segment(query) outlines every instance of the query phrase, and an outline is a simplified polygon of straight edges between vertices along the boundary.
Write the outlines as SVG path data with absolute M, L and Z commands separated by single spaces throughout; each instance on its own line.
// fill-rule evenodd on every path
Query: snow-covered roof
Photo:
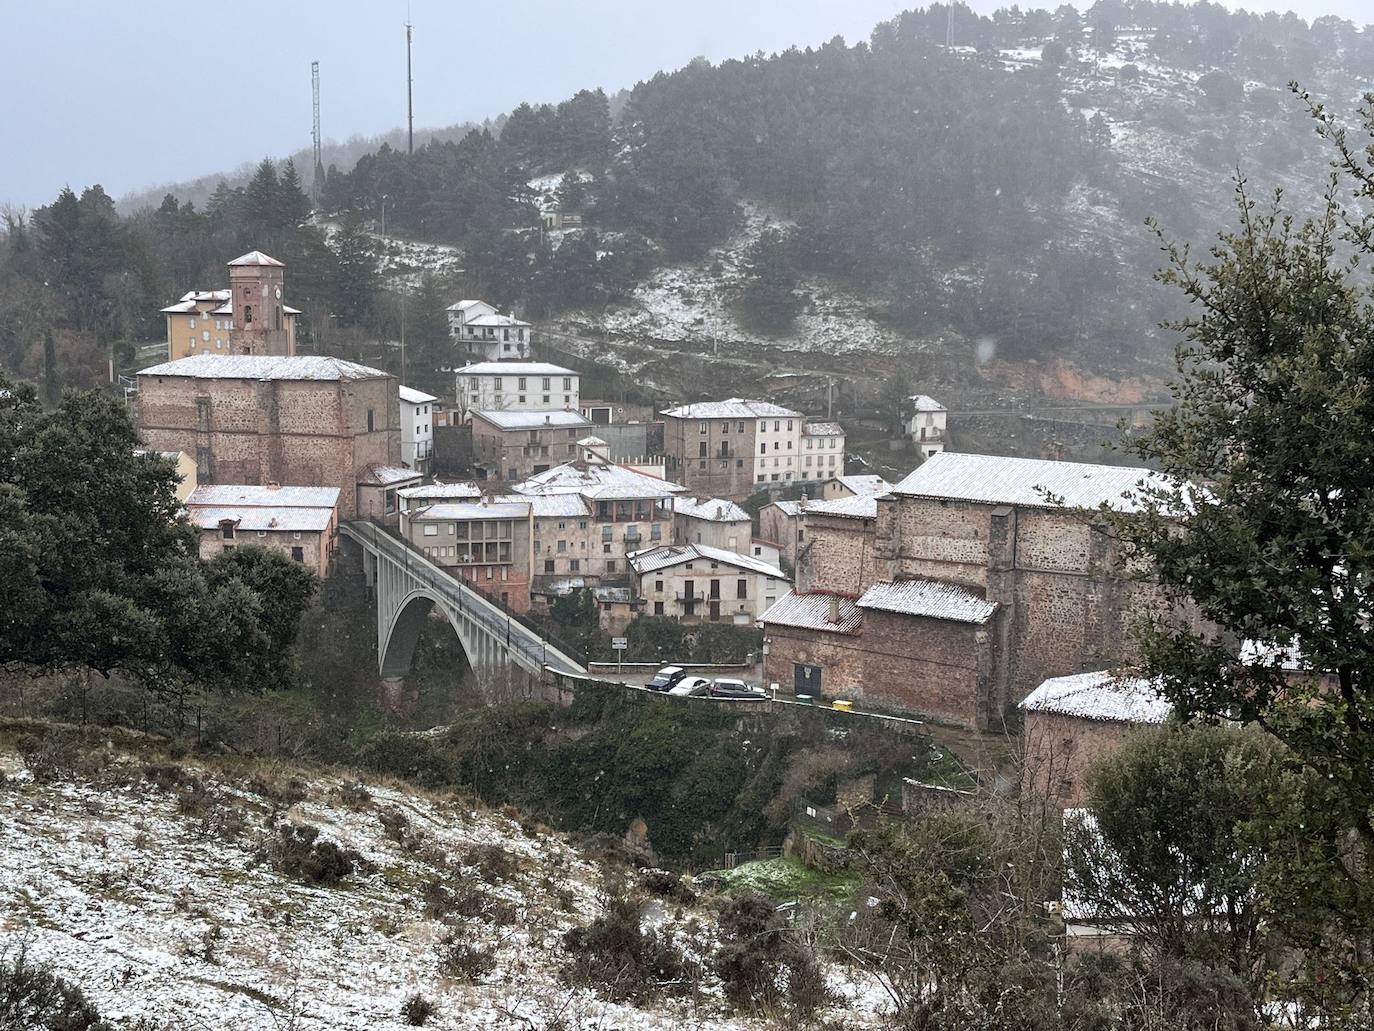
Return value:
M 512 487 L 515 492 L 523 495 L 546 494 L 578 494 L 590 500 L 621 500 L 666 498 L 685 492 L 686 488 L 678 484 L 622 466 L 611 464 L 589 464 L 585 466 L 566 463 L 534 475 Z
M 608 446 L 608 442 L 601 438 L 594 435 L 590 435 L 580 439 L 576 442 L 579 446 L 592 448 Z
M 816 437 L 823 436 L 844 436 L 844 430 L 838 422 L 813 422 L 804 424 L 803 435 Z
M 869 519 L 876 518 L 878 494 L 865 493 L 828 500 L 807 500 L 802 507 L 802 511 L 807 514 L 848 518 Z
M 1309 666 L 1304 660 L 1296 639 L 1285 645 L 1281 645 L 1253 640 L 1244 640 L 1242 644 L 1239 657 L 1246 665 L 1277 667 L 1288 672 L 1296 672 L 1310 670 Z
M 474 306 L 480 305 L 491 308 L 495 307 L 487 302 L 476 299 L 463 299 L 447 307 L 447 311 L 465 311 Z
M 225 522 L 232 522 L 239 531 L 318 532 L 328 529 L 336 513 L 333 507 L 276 507 L 234 506 L 218 507 L 187 504 L 187 515 L 192 524 L 201 529 L 213 529 Z
M 321 356 L 270 356 L 200 354 L 155 365 L 140 371 L 139 376 L 177 376 L 208 379 L 285 380 L 337 381 L 381 378 L 389 375 L 380 370 L 333 357 Z
M 456 375 L 536 376 L 571 376 L 578 375 L 575 371 L 551 363 L 539 362 L 504 362 L 490 361 L 469 364 L 456 370 Z
M 229 267 L 242 266 L 257 266 L 284 267 L 284 263 L 257 250 L 253 250 L 227 263 Z
M 752 520 L 750 514 L 737 504 L 728 500 L 713 498 L 700 499 L 685 497 L 675 500 L 674 509 L 677 514 L 692 518 L 715 522 L 739 522 Z
M 1061 499 L 1065 508 L 1090 510 L 1105 504 L 1118 511 L 1136 511 L 1140 506 L 1128 496 L 1142 484 L 1168 488 L 1174 482 L 1164 475 L 1144 468 L 1113 466 L 948 452 L 934 454 L 891 490 L 897 495 L 1047 508 L 1059 507 L 1050 498 Z
M 899 614 L 951 621 L 978 624 L 986 623 L 996 611 L 997 605 L 959 585 L 931 580 L 904 580 L 874 583 L 856 602 L 857 607 Z
M 797 517 L 802 513 L 803 507 L 803 502 L 798 500 L 779 500 L 781 501 L 772 502 L 770 506 L 764 507 L 775 507 L 788 517 Z
M 183 294 L 177 303 L 160 309 L 164 313 L 186 313 L 198 310 L 198 303 L 224 302 L 231 299 L 231 291 L 227 289 L 218 290 L 202 291 L 193 290 Z M 217 308 L 215 313 L 219 313 Z
M 458 520 L 477 521 L 503 519 L 523 519 L 528 517 L 531 509 L 527 503 L 498 502 L 492 503 L 470 502 L 449 502 L 432 505 L 407 513 L 407 518 L 417 521 Z
M 521 411 L 474 409 L 471 414 L 502 430 L 516 430 L 537 429 L 542 427 L 563 428 L 580 428 L 592 425 L 581 413 L 566 410 L 554 411 Z
M 533 516 L 537 518 L 585 518 L 591 513 L 584 499 L 576 493 L 535 495 L 509 494 L 494 497 L 493 501 L 527 504 Z
M 1112 671 L 1096 671 L 1046 679 L 1020 703 L 1023 710 L 1072 716 L 1087 719 L 1133 723 L 1159 724 L 1167 720 L 1172 710 L 1170 703 L 1160 695 L 1155 682 L 1139 677 L 1122 676 Z
M 664 545 L 631 553 L 627 557 L 633 569 L 641 575 L 693 561 L 704 560 L 720 564 L 728 564 L 744 570 L 787 581 L 787 575 L 779 568 L 761 560 L 732 551 L 698 544 L 683 545 Z
M 763 623 L 851 635 L 859 634 L 862 626 L 862 613 L 851 599 L 824 593 L 800 594 L 790 591 L 763 613 L 760 619 Z M 830 618 L 832 599 L 835 605 L 837 618 L 833 623 Z
M 366 467 L 357 481 L 359 485 L 370 486 L 390 486 L 397 484 L 420 479 L 423 474 L 408 468 L 371 464 Z
M 832 482 L 836 482 L 855 495 L 869 494 L 878 495 L 886 493 L 892 488 L 892 484 L 879 475 L 873 474 L 853 474 L 835 476 Z
M 496 313 L 479 315 L 467 320 L 463 325 L 482 327 L 529 327 L 530 323 L 517 319 L 512 316 Z
M 675 418 L 694 419 L 748 419 L 766 417 L 800 418 L 802 413 L 766 401 L 732 398 L 722 401 L 707 401 L 691 403 L 666 410 L 659 414 Z
M 186 506 L 251 507 L 285 508 L 290 507 L 316 507 L 335 508 L 340 496 L 340 490 L 336 487 L 217 484 L 198 485 L 186 498 Z
M 909 396 L 909 399 L 913 404 L 915 412 L 942 412 L 947 410 L 944 406 L 934 399 L 927 395 L 921 394 Z
M 460 499 L 479 498 L 482 493 L 475 483 L 469 482 L 444 483 L 436 482 L 399 489 L 397 493 L 398 497 L 408 499 L 423 499 L 427 498 L 444 499 Z
M 401 400 L 411 404 L 421 404 L 433 402 L 439 400 L 436 396 L 428 394 L 424 392 L 401 384 L 398 389 Z

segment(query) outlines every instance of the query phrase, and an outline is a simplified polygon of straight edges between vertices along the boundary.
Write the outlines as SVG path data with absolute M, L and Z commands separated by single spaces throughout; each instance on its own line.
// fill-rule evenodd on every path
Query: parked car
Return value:
M 709 679 L 697 676 L 687 676 L 682 679 L 667 692 L 672 696 L 704 696 L 708 694 L 712 683 Z
M 687 672 L 684 668 L 676 666 L 666 666 L 659 670 L 649 682 L 645 685 L 648 690 L 660 692 L 667 692 L 686 676 Z
M 752 699 L 764 699 L 768 697 L 762 689 L 749 684 L 741 680 L 732 678 L 716 678 L 711 685 L 709 691 L 710 697 Z

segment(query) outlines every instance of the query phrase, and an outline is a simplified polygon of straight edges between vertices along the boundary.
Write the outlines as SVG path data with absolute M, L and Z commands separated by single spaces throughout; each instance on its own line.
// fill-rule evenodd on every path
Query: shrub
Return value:
M 475 983 L 495 969 L 496 959 L 491 949 L 472 942 L 468 936 L 457 929 L 447 932 L 436 947 L 440 974 L 470 983 Z
M 607 899 L 602 914 L 586 927 L 574 927 L 564 935 L 563 942 L 570 956 L 560 974 L 570 985 L 591 987 L 610 1000 L 643 1003 L 662 996 L 684 994 L 691 982 L 691 971 L 681 952 L 666 935 L 656 931 L 646 933 L 641 926 L 639 900 L 620 894 Z
M 401 1016 L 409 1026 L 424 1026 L 435 1011 L 436 1007 L 430 1000 L 417 993 L 409 997 L 401 1007 Z
M 423 890 L 423 913 L 428 919 L 449 920 L 453 918 L 480 919 L 499 926 L 507 926 L 516 922 L 517 908 L 513 901 L 491 897 L 476 883 L 470 879 L 458 879 L 450 887 L 436 877 L 427 882 Z
M 21 946 L 13 958 L 0 952 L 0 1028 L 12 1028 L 24 1031 L 109 1031 L 110 1026 L 101 1019 L 95 1006 L 86 999 L 78 987 L 50 972 L 45 966 L 29 963 L 25 948 Z
M 491 844 L 480 844 L 469 849 L 463 858 L 464 865 L 476 867 L 487 884 L 498 884 L 512 879 L 519 871 L 517 860 L 509 852 L 497 845 Z
M 282 824 L 277 827 L 277 834 L 259 854 L 282 873 L 317 885 L 334 886 L 367 864 L 356 851 L 342 848 L 332 841 L 319 839 L 319 829 L 312 826 L 294 826 Z
M 715 961 L 716 972 L 723 984 L 727 1000 L 738 1010 L 772 1013 L 786 1010 L 796 1017 L 807 1017 L 831 999 L 823 975 L 813 955 L 781 921 L 772 903 L 760 895 L 729 901 L 722 909 L 720 921 L 722 944 Z
M 77 773 L 80 760 L 78 749 L 72 740 L 53 734 L 46 734 L 40 737 L 26 734 L 18 739 L 16 747 L 26 767 L 36 782 L 47 782 L 63 778 L 70 779 Z
M 685 905 L 695 904 L 697 896 L 694 891 L 686 885 L 680 876 L 661 869 L 649 869 L 642 872 L 641 887 L 650 895 L 657 898 L 664 898 Z

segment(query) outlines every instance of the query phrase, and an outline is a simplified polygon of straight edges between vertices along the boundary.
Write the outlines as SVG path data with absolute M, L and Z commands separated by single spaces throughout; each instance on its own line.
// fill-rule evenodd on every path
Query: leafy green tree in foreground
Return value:
M 0 631 L 0 669 L 36 674 L 70 670 L 126 675 L 156 689 L 173 690 L 194 686 L 259 690 L 290 685 L 295 673 L 294 643 L 301 613 L 313 595 L 317 579 L 306 567 L 257 548 L 242 549 L 205 563 L 198 557 L 196 533 L 180 515 L 175 493 L 176 474 L 171 462 L 138 453 L 139 441 L 121 401 L 108 394 L 67 393 L 56 410 L 44 413 L 31 387 L 0 382 Z
M 1207 494 L 1153 491 L 1140 518 L 1115 520 L 1123 541 L 1154 569 L 1161 585 L 1182 609 L 1191 604 L 1217 631 L 1160 618 L 1141 629 L 1145 672 L 1158 676 L 1181 717 L 1256 722 L 1289 747 L 1293 759 L 1331 785 L 1331 811 L 1354 839 L 1333 872 L 1342 881 L 1340 899 L 1316 899 L 1346 933 L 1340 949 L 1328 943 L 1321 983 L 1344 988 L 1349 1006 L 1370 1019 L 1374 945 L 1370 850 L 1374 848 L 1374 645 L 1369 625 L 1374 596 L 1374 328 L 1369 278 L 1357 259 L 1374 253 L 1374 154 L 1353 149 L 1319 106 L 1312 107 L 1322 134 L 1333 138 L 1338 156 L 1319 217 L 1303 222 L 1283 212 L 1280 196 L 1263 208 L 1238 184 L 1239 229 L 1221 236 L 1205 261 L 1170 243 L 1164 281 L 1184 291 L 1195 313 L 1174 327 L 1182 333 L 1174 409 L 1159 413 L 1152 428 L 1128 442 L 1128 450 L 1176 477 L 1207 485 Z M 1296 659 L 1313 674 L 1295 683 L 1284 667 Z M 1365 130 L 1374 136 L 1374 94 L 1362 106 Z M 1324 876 L 1313 892 L 1333 888 Z

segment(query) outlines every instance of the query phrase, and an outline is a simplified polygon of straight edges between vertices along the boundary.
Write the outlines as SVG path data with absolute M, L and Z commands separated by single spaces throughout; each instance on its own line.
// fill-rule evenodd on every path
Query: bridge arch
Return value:
M 394 613 L 379 638 L 379 668 L 383 678 L 401 677 L 410 672 L 420 632 L 434 607 L 438 606 L 455 634 L 474 673 L 489 671 L 495 666 L 505 666 L 504 656 L 497 654 L 494 648 L 484 647 L 484 637 L 470 633 L 461 614 L 454 611 L 444 598 L 427 589 L 419 588 L 410 591 L 396 603 Z

